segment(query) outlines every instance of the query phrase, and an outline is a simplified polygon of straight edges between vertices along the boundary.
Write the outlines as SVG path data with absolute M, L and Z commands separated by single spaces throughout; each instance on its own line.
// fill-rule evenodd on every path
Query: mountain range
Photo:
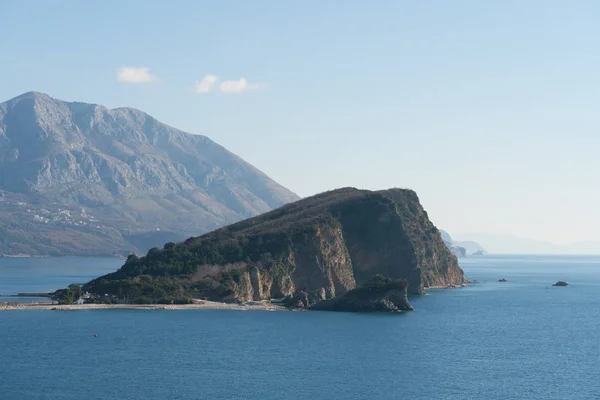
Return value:
M 217 228 L 270 210 L 299 199 L 297 195 L 275 182 L 262 172 L 205 136 L 190 134 L 161 123 L 149 115 L 132 108 L 109 109 L 100 105 L 61 101 L 41 93 L 29 92 L 0 104 L 0 255 L 124 255 L 210 231 Z

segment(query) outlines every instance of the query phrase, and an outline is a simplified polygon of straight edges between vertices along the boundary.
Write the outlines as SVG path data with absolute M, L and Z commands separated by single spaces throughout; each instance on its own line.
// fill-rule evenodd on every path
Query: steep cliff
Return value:
M 99 293 L 124 292 L 130 297 L 143 296 L 157 296 L 169 290 L 156 287 L 167 277 L 189 296 L 242 301 L 289 297 L 300 291 L 306 292 L 311 303 L 340 296 L 369 281 L 377 274 L 396 280 L 405 280 L 410 293 L 422 293 L 425 288 L 458 286 L 464 283 L 463 273 L 454 257 L 445 245 L 436 227 L 431 223 L 416 194 L 411 190 L 395 189 L 376 192 L 347 188 L 324 193 L 292 203 L 260 216 L 246 220 L 178 244 L 169 243 L 162 249 L 152 249 L 145 258 L 130 257 L 120 270 L 91 282 L 88 288 Z

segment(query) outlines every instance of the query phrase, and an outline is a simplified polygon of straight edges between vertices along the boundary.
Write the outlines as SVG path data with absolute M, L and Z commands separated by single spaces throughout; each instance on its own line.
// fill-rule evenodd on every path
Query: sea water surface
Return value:
M 32 297 L 13 297 L 19 293 L 48 293 L 68 286 L 73 283 L 84 283 L 99 276 L 115 271 L 124 263 L 124 259 L 114 258 L 83 258 L 73 257 L 41 258 L 0 258 L 0 302 L 21 302 L 26 303 L 46 301 L 42 298 Z
M 0 311 L 0 399 L 40 399 L 394 399 L 600 399 L 600 257 L 485 256 L 460 260 L 467 277 L 481 283 L 459 289 L 437 290 L 411 299 L 416 311 L 402 314 L 377 314 L 203 310 L 158 311 L 126 310 L 46 311 Z M 570 281 L 570 287 L 551 287 L 558 280 Z

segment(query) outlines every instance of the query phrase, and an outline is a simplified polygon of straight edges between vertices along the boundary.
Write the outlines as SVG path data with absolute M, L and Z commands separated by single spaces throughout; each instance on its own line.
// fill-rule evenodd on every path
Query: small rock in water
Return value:
M 552 285 L 555 286 L 569 286 L 569 283 L 565 281 L 559 281 Z
M 498 280 L 498 282 L 507 282 L 507 280 L 503 278 L 503 279 Z

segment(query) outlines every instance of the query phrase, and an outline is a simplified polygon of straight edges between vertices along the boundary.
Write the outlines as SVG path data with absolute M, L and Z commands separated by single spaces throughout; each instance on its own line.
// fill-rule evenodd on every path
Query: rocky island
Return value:
M 462 286 L 465 280 L 456 258 L 445 245 L 437 228 L 432 224 L 414 191 L 402 189 L 371 191 L 343 188 L 300 200 L 267 213 L 179 243 L 167 243 L 162 249 L 153 248 L 143 258 L 131 255 L 119 270 L 91 281 L 83 288 L 99 298 L 103 297 L 126 303 L 188 302 L 192 299 L 227 302 L 267 301 L 273 299 L 287 301 L 296 298 L 303 308 L 351 310 L 400 310 L 411 309 L 405 293 L 422 294 L 426 288 Z M 384 277 L 373 283 L 376 275 Z

